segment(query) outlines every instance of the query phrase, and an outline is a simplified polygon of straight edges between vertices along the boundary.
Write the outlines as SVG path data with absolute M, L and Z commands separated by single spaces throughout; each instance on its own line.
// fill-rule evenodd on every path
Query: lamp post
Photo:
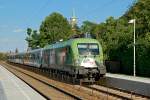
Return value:
M 129 23 L 133 23 L 134 25 L 134 62 L 133 66 L 134 70 L 133 68 L 134 74 L 135 77 L 136 75 L 136 69 L 135 56 L 135 19 L 133 19 L 129 21 Z

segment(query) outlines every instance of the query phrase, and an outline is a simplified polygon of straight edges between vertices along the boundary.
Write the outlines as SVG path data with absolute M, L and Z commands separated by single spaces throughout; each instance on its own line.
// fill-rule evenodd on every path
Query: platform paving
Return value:
M 150 84 L 150 78 L 146 78 L 142 77 L 132 76 L 120 74 L 115 74 L 107 73 L 106 76 L 109 77 L 121 79 L 133 81 L 140 82 L 144 83 L 142 82 Z
M 133 92 L 144 95 L 150 97 L 150 78 L 138 77 L 131 76 L 127 75 L 115 74 L 108 73 L 107 72 L 106 77 L 105 83 L 109 86 L 118 88 Z
M 34 90 L 29 86 L 25 83 L 10 72 L 2 66 L 0 64 L 0 100 L 47 100 L 39 94 L 39 93 Z

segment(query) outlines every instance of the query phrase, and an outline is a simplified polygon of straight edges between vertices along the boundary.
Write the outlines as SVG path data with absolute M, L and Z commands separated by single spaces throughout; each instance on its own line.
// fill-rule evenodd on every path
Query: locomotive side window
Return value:
M 50 64 L 55 64 L 56 58 L 56 56 L 55 49 L 51 49 L 50 52 Z
M 78 51 L 80 55 L 99 55 L 99 49 L 98 44 L 94 43 L 79 43 L 78 46 Z

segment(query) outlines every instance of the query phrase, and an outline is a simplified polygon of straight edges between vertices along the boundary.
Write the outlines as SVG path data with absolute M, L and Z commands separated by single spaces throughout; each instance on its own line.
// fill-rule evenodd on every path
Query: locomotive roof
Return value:
M 87 43 L 85 42 L 92 43 L 99 43 L 96 39 L 86 38 L 75 38 L 77 39 L 72 39 L 65 41 L 59 42 L 54 44 L 48 45 L 43 48 L 41 48 L 33 50 L 26 52 L 14 54 L 8 54 L 11 56 L 20 55 L 20 56 L 25 54 L 26 53 L 31 53 L 41 51 L 43 49 L 48 49 L 55 48 L 59 48 L 63 47 L 70 46 L 74 43 Z
M 74 43 L 86 43 L 84 42 L 93 43 L 99 43 L 96 39 L 86 38 L 79 38 L 75 39 L 72 39 L 65 41 L 60 42 L 53 44 L 45 46 L 43 49 L 48 49 L 55 48 L 59 48 L 72 45 Z

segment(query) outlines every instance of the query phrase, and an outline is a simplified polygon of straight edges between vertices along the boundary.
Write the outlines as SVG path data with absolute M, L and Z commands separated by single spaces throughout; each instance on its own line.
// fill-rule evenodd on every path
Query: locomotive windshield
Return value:
M 99 49 L 98 44 L 94 43 L 82 43 L 78 44 L 78 51 L 80 55 L 99 55 Z

